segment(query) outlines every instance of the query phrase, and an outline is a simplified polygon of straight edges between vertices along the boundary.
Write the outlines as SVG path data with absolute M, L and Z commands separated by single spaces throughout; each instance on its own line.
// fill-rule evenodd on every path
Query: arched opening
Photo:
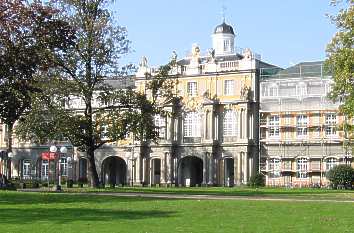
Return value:
M 159 159 L 155 158 L 157 159 L 152 159 L 151 164 L 152 168 L 151 166 L 152 171 L 151 182 L 152 185 L 160 184 L 161 172 L 161 159 Z
M 234 186 L 234 159 L 232 158 L 225 158 L 224 161 L 224 186 L 225 186 L 229 187 Z
M 113 156 L 105 159 L 102 164 L 102 180 L 104 184 L 108 184 L 111 186 L 122 185 L 126 184 L 126 179 L 127 167 L 126 163 L 122 158 Z
M 184 186 L 188 187 L 199 186 L 202 184 L 203 178 L 203 160 L 195 156 L 188 156 L 186 157 L 181 159 L 179 163 L 178 170 L 178 184 Z

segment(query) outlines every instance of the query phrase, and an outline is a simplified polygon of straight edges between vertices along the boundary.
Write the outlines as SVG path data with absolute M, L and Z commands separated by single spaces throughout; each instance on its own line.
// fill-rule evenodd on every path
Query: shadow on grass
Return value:
M 49 222 L 59 224 L 64 224 L 71 223 L 77 221 L 88 221 L 92 223 L 97 222 L 106 222 L 120 220 L 133 220 L 153 218 L 164 218 L 173 216 L 176 212 L 166 211 L 150 210 L 144 211 L 122 210 L 106 210 L 102 209 L 80 208 L 18 208 L 1 208 L 0 215 L 1 223 L 6 224 L 27 224 L 37 222 Z
M 144 201 L 148 201 L 148 199 L 137 198 L 131 199 L 133 198 L 128 198 L 120 197 L 120 198 L 109 196 L 102 196 L 98 198 L 93 197 L 89 195 L 81 194 L 80 195 L 60 193 L 59 194 L 53 193 L 24 193 L 9 191 L 0 191 L 0 210 L 2 210 L 1 205 L 22 205 L 27 204 L 31 205 L 38 204 L 51 204 L 56 203 L 61 204 L 59 203 L 67 204 L 71 203 L 75 204 L 82 203 L 94 203 L 92 204 L 112 202 L 118 203 L 129 202 Z
M 211 195 L 236 196 L 290 196 L 306 196 L 308 197 L 321 195 L 325 196 L 329 194 L 335 195 L 336 194 L 354 194 L 354 190 L 336 190 L 314 189 L 295 189 L 273 188 L 262 188 L 258 189 L 246 188 L 150 188 L 152 187 L 144 188 L 133 188 L 127 187 L 125 188 L 117 188 L 113 189 L 109 188 L 103 189 L 91 189 L 83 190 L 83 192 L 122 192 L 145 193 L 168 194 L 172 194 Z

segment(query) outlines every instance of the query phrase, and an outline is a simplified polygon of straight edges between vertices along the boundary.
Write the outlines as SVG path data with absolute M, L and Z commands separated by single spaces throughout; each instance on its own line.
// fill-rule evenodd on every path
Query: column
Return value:
M 208 179 L 208 185 L 211 185 L 209 186 L 213 185 L 213 171 L 214 173 L 213 165 L 213 161 L 212 154 L 208 153 L 209 154 L 208 158 L 209 166 L 208 176 L 209 174 Z
M 166 178 L 165 180 L 166 174 L 166 154 L 164 153 L 161 159 L 161 162 L 160 167 L 161 165 L 160 172 L 161 172 L 160 177 L 160 182 L 161 184 L 165 184 L 166 182 Z
M 243 126 L 242 122 L 243 124 L 243 118 L 242 120 L 243 116 L 243 110 L 242 108 L 239 112 L 239 139 L 242 139 L 243 137 Z
M 166 181 L 169 186 L 171 183 L 171 162 L 172 162 L 171 158 L 170 153 L 166 152 L 165 154 L 166 158 Z
M 150 187 L 153 183 L 153 161 L 150 157 L 149 162 L 149 169 L 148 167 L 149 173 L 149 185 Z
M 142 180 L 143 186 L 146 182 L 146 158 L 143 158 L 142 161 Z
M 248 180 L 248 153 L 244 153 L 244 157 L 243 155 L 244 159 L 243 161 L 244 163 L 244 170 L 243 170 L 244 172 L 243 179 L 244 177 L 243 182 L 246 184 Z
M 207 181 L 206 183 L 207 171 L 207 159 L 206 152 L 203 156 L 203 176 L 202 185 L 206 185 Z
M 241 172 L 242 172 L 241 162 L 242 158 L 242 152 L 240 152 L 237 157 L 237 173 L 236 173 L 237 175 L 236 184 L 239 185 L 241 184 L 242 178 Z

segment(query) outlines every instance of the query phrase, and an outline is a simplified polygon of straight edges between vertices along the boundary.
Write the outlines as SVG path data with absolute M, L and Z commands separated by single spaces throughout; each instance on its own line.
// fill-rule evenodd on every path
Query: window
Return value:
M 300 84 L 296 86 L 296 92 L 298 96 L 303 96 L 307 94 L 307 88 L 305 83 L 300 83 Z
M 300 158 L 299 160 L 298 158 L 297 165 L 297 178 L 307 178 L 308 176 L 308 160 L 305 158 Z
M 337 118 L 335 113 L 328 113 L 330 114 L 326 114 L 325 119 L 325 130 L 326 136 L 335 136 L 336 134 L 336 130 Z
M 269 96 L 273 96 L 274 97 L 278 96 L 278 87 L 275 83 L 273 86 L 272 84 L 269 88 Z
M 108 137 L 108 125 L 102 125 L 101 128 L 101 140 L 106 140 L 110 139 Z
M 305 115 L 301 115 L 297 116 L 297 136 L 298 136 L 302 137 L 307 136 L 308 132 L 308 127 L 307 129 L 308 123 L 308 117 Z
M 234 88 L 234 80 L 225 80 L 224 83 L 224 95 L 233 95 L 235 93 Z
M 230 41 L 228 40 L 224 40 L 224 51 L 229 51 L 230 45 Z
M 187 85 L 187 92 L 189 96 L 197 96 L 197 82 L 188 82 Z
M 328 158 L 326 161 L 326 171 L 329 171 L 330 170 L 337 165 L 338 165 L 338 160 L 335 158 Z
M 49 170 L 49 161 L 47 160 L 42 160 L 41 173 L 41 175 L 42 179 L 46 179 L 48 178 Z
M 272 159 L 270 159 L 269 162 L 268 167 L 269 165 L 269 176 L 272 178 L 276 178 L 280 177 L 281 165 L 281 163 L 280 159 L 274 158 Z
M 184 120 L 184 137 L 200 137 L 200 125 L 201 123 L 199 114 L 196 112 L 188 112 L 190 113 L 186 113 Z
M 269 136 L 271 137 L 275 137 L 279 136 L 279 116 L 277 115 L 272 115 L 274 116 L 270 116 L 269 121 Z
M 31 174 L 31 161 L 29 160 L 24 160 L 23 163 L 23 169 L 22 167 L 23 175 L 22 173 L 23 177 L 24 178 L 29 178 Z
M 224 113 L 223 125 L 224 135 L 225 136 L 236 136 L 237 134 L 237 119 L 236 112 L 233 110 L 226 110 Z
M 60 161 L 60 172 L 62 176 L 67 176 L 68 172 L 68 167 L 67 158 L 61 158 Z
M 165 117 L 159 115 L 155 115 L 154 120 L 155 128 L 156 126 L 159 138 L 164 139 L 166 135 L 166 124 L 165 119 L 166 121 Z

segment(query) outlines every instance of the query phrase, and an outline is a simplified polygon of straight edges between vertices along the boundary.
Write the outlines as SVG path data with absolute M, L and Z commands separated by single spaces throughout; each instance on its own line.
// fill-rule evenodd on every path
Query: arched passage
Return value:
M 119 184 L 123 185 L 126 184 L 126 179 L 127 167 L 126 163 L 122 158 L 113 156 L 105 159 L 102 164 L 102 180 L 104 184 L 108 184 L 112 186 L 121 185 Z
M 185 186 L 189 186 L 193 187 L 194 186 L 201 185 L 203 180 L 203 160 L 195 156 L 188 156 L 186 157 L 181 159 L 179 163 L 178 170 L 178 184 Z

